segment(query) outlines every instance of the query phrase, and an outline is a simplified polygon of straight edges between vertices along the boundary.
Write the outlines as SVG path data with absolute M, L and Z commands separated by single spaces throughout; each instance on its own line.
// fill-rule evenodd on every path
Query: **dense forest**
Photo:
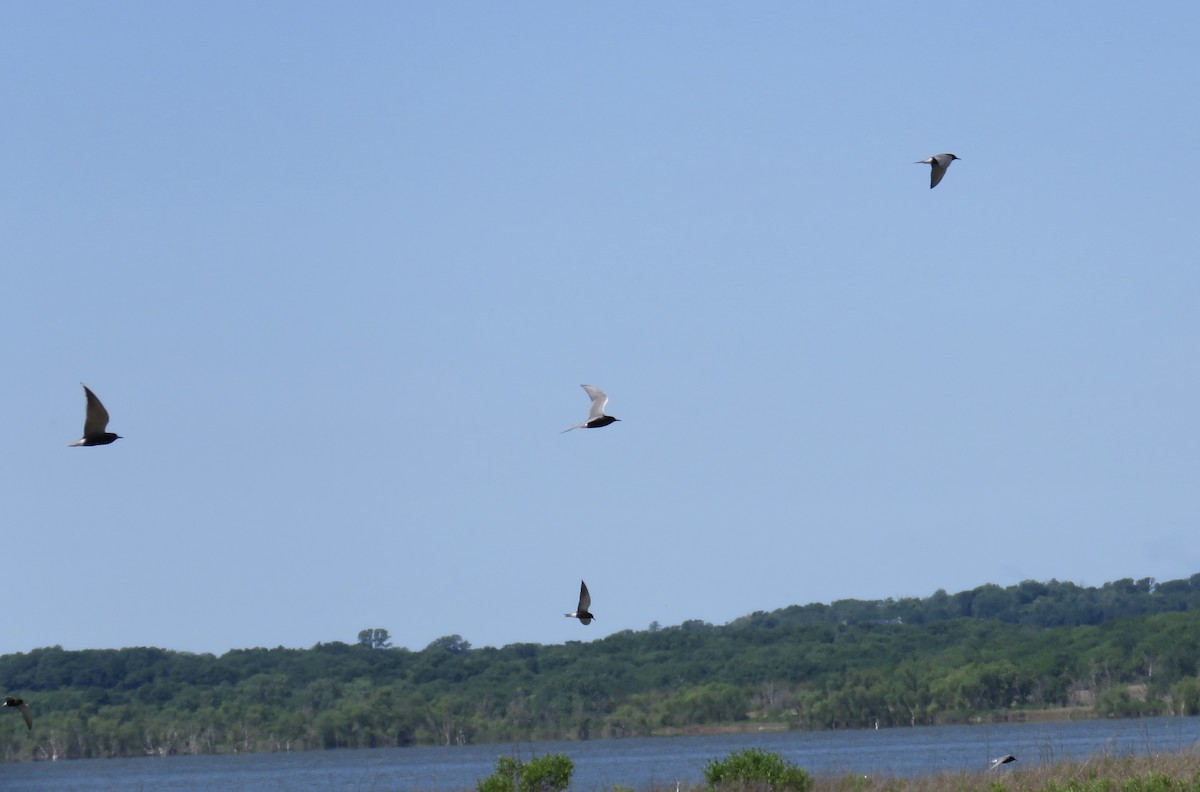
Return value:
M 988 717 L 1011 718 L 1068 706 L 1094 715 L 1200 714 L 1200 573 L 1185 581 L 1122 580 L 1091 588 L 1056 581 L 984 586 L 957 594 L 882 601 L 847 600 L 754 613 L 719 627 L 700 621 L 619 633 L 591 642 L 475 648 L 456 634 L 438 639 L 420 651 L 387 647 L 383 632 L 364 629 L 356 643 L 321 643 L 310 649 L 246 649 L 215 656 L 150 648 L 68 651 L 56 646 L 0 657 L 0 679 L 7 695 L 23 697 L 34 710 L 32 733 L 14 710 L 0 710 L 0 735 L 6 760 L 283 750 L 638 736 L 722 724 L 779 724 L 798 729 L 910 726 Z

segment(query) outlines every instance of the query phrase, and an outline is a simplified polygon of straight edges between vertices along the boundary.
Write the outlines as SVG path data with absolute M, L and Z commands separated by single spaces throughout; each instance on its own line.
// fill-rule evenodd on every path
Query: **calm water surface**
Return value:
M 941 771 L 975 771 L 987 768 L 988 758 L 1012 752 L 1023 766 L 1104 754 L 1124 756 L 1195 749 L 1200 743 L 1200 718 L 1154 718 L 1150 719 L 954 726 L 810 733 L 803 732 L 543 743 L 520 745 L 521 757 L 564 751 L 576 763 L 571 792 L 599 792 L 615 784 L 643 789 L 652 785 L 673 786 L 676 781 L 698 782 L 706 761 L 749 746 L 778 752 L 816 775 L 838 775 L 849 773 L 909 776 Z M 0 789 L 64 792 L 108 792 L 117 790 L 235 792 L 355 790 L 365 792 L 442 792 L 471 789 L 478 778 L 490 774 L 498 755 L 515 753 L 513 745 L 474 745 L 470 746 L 306 752 L 302 753 L 94 760 L 10 764 L 0 767 Z

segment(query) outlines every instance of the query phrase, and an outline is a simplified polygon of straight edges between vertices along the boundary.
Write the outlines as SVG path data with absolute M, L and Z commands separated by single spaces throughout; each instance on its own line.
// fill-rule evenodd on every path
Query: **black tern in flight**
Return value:
M 956 155 L 948 153 L 942 153 L 924 160 L 919 161 L 913 164 L 931 164 L 931 181 L 930 188 L 936 187 L 942 179 L 951 163 L 955 160 L 960 159 Z
M 110 444 L 121 437 L 106 430 L 109 420 L 109 414 L 101 402 L 87 386 L 83 385 L 87 400 L 85 422 L 83 436 L 78 440 L 68 444 L 69 447 L 80 446 L 92 446 Z
M 591 600 L 585 581 L 581 581 L 581 586 L 579 600 L 576 612 L 564 614 L 567 617 L 579 619 L 580 623 L 584 625 L 590 624 L 594 617 L 589 611 Z
M 7 707 L 15 707 L 20 711 L 30 731 L 32 728 L 32 720 L 31 711 L 27 704 L 21 699 L 10 697 L 6 697 L 0 706 Z
M 585 384 L 580 386 L 587 392 L 591 400 L 591 404 L 587 421 L 575 425 L 563 431 L 563 433 L 579 428 L 596 428 L 603 427 L 620 420 L 604 414 L 604 410 L 608 400 L 607 394 L 594 386 Z
M 992 760 L 991 764 L 989 769 L 994 769 L 1004 764 L 1016 761 L 1016 757 L 1010 754 L 1008 755 L 1002 756 Z

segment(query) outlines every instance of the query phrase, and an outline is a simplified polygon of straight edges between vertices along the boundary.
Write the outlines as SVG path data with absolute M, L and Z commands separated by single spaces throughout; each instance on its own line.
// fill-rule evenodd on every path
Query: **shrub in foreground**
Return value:
M 522 762 L 519 758 L 503 756 L 498 758 L 495 772 L 489 777 L 477 780 L 477 792 L 562 792 L 569 784 L 574 764 L 565 754 L 559 753 L 531 758 L 528 763 Z
M 772 790 L 789 790 L 793 792 L 806 792 L 813 783 L 808 773 L 776 752 L 769 752 L 754 748 L 734 752 L 722 759 L 712 759 L 705 765 L 704 774 L 710 787 L 717 788 L 724 786 L 745 787 L 764 786 Z

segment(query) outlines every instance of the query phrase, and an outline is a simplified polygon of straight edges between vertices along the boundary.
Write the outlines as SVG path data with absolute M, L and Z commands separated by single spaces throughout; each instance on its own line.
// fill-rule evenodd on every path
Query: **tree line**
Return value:
M 984 586 L 952 595 L 940 590 L 930 597 L 812 604 L 754 613 L 719 627 L 699 620 L 556 645 L 522 644 L 475 649 L 458 634 L 439 638 L 420 651 L 392 647 L 384 629 L 363 630 L 357 643 L 325 642 L 308 649 L 244 649 L 217 656 L 148 648 L 67 651 L 55 646 L 0 657 L 0 675 L 6 694 L 22 696 L 35 710 L 32 733 L 19 718 L 0 719 L 0 740 L 6 760 L 291 750 L 641 736 L 713 724 L 772 722 L 803 730 L 950 723 L 980 717 L 1019 717 L 1022 711 L 1074 707 L 1105 715 L 1200 713 L 1200 574 L 1184 581 L 1122 580 L 1091 588 L 1056 581 Z

